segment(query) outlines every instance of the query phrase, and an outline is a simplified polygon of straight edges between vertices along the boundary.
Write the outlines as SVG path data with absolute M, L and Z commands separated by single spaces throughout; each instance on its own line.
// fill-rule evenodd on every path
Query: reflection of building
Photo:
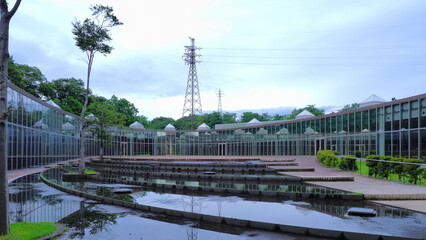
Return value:
M 215 129 L 210 129 L 203 123 L 197 130 L 187 131 L 180 131 L 171 126 L 163 130 L 148 130 L 136 123 L 128 128 L 112 128 L 107 130 L 114 136 L 111 144 L 105 148 L 105 155 L 223 155 L 260 156 L 287 155 L 314 155 L 318 149 L 329 149 L 336 150 L 341 154 L 348 154 L 362 156 L 369 154 L 388 155 L 426 159 L 426 93 L 408 98 L 386 102 L 376 96 L 372 96 L 361 103 L 358 109 L 316 117 L 308 112 L 302 112 L 295 120 L 260 122 L 255 119 L 246 123 L 216 125 Z M 79 117 L 62 110 L 38 99 L 11 84 L 8 90 L 8 107 L 9 111 L 8 130 L 8 164 L 10 170 L 77 158 L 79 154 Z M 87 135 L 86 155 L 90 156 L 99 154 L 99 146 L 93 136 Z

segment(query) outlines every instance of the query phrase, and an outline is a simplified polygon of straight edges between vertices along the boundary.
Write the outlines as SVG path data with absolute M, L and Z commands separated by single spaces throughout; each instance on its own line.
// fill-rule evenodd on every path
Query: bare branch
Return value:
M 9 13 L 7 14 L 7 18 L 10 19 L 11 19 L 16 12 L 20 5 L 21 1 L 22 0 L 17 0 L 15 3 L 15 4 Z M 7 1 L 3 0 L 2 1 L 2 3 Z

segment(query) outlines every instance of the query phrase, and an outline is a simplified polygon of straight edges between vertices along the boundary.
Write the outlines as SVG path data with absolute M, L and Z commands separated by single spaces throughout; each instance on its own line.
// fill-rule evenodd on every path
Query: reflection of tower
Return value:
M 217 94 L 218 98 L 218 110 L 216 111 L 221 112 L 222 112 L 222 101 L 223 93 L 220 88 Z
M 200 213 L 201 211 L 201 202 L 200 198 L 192 196 L 190 196 L 182 195 L 183 207 L 183 211 L 189 212 Z M 198 228 L 192 227 L 193 226 L 188 226 L 187 231 L 187 239 L 190 240 L 197 240 L 198 238 Z
M 196 63 L 200 61 L 195 58 L 201 56 L 196 54 L 196 50 L 200 49 L 195 46 L 195 38 L 190 38 L 191 42 L 191 46 L 185 46 L 185 52 L 183 58 L 186 64 L 189 65 L 189 69 L 188 76 L 187 85 L 184 104 L 182 118 L 187 114 L 190 116 L 197 114 L 202 114 L 201 101 L 199 88 L 197 76 Z

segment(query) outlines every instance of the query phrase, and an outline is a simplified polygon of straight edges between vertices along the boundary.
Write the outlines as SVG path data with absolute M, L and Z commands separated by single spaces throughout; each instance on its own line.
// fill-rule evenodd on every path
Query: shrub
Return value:
M 404 164 L 402 163 L 391 163 L 391 172 L 397 175 L 398 175 L 398 180 L 401 181 L 403 176 L 404 176 Z M 403 162 L 406 160 L 403 158 L 393 158 L 392 161 L 399 162 Z
M 371 176 L 377 177 L 378 173 L 378 162 L 376 161 L 371 161 L 367 160 L 366 163 L 369 169 L 368 170 L 368 175 Z M 370 159 L 372 159 L 379 160 L 381 156 L 379 155 L 370 155 L 365 158 Z
M 392 171 L 392 163 L 388 162 L 378 162 L 377 165 L 377 175 L 382 178 L 388 179 L 388 178 Z M 387 161 L 391 161 L 395 158 L 388 156 L 382 156 L 378 159 L 382 160 Z
M 411 183 L 417 184 L 417 182 L 422 174 L 423 173 L 423 169 L 420 168 L 420 165 L 414 164 L 404 164 L 404 175 L 406 175 L 408 177 L 408 181 Z M 424 163 L 424 161 L 420 159 L 405 159 L 405 162 L 410 163 Z
M 339 169 L 345 170 L 348 171 L 357 171 L 358 169 L 357 165 L 356 164 L 356 157 L 352 155 L 347 155 L 343 157 L 340 157 L 339 160 L 339 166 L 338 164 Z

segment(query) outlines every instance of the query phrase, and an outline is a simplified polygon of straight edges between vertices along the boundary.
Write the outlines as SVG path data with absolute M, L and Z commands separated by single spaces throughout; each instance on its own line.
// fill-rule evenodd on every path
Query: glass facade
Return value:
M 334 113 L 322 116 L 295 120 L 253 125 L 241 127 L 237 124 L 233 128 L 201 131 L 173 131 L 120 128 L 111 128 L 110 131 L 114 137 L 111 145 L 106 147 L 105 155 L 121 156 L 144 155 L 214 155 L 247 156 L 302 155 L 315 155 L 318 150 L 326 149 L 337 150 L 340 154 L 361 156 L 376 154 L 426 159 L 426 94 L 422 95 L 339 113 Z M 79 154 L 79 117 L 52 106 L 11 85 L 8 90 L 8 108 L 9 112 L 8 129 L 8 169 L 17 169 L 78 158 Z M 94 137 L 87 135 L 86 150 L 88 156 L 99 155 L 99 148 Z

